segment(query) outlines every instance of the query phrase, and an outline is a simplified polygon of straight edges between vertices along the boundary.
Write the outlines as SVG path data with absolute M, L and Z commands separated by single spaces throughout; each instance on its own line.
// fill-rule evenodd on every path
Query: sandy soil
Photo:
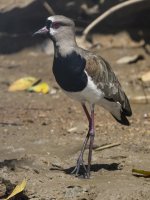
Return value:
M 122 126 L 115 121 L 108 112 L 99 107 L 96 107 L 96 132 L 95 145 L 102 146 L 100 145 L 119 142 L 119 146 L 101 151 L 93 151 L 93 157 L 91 179 L 86 179 L 74 177 L 70 173 L 74 167 L 84 138 L 88 127 L 88 125 L 80 104 L 68 98 L 59 88 L 55 82 L 51 71 L 52 57 L 32 50 L 25 50 L 19 53 L 6 56 L 0 56 L 0 135 L 0 186 L 3 187 L 3 195 L 7 196 L 15 185 L 20 182 L 25 178 L 27 179 L 27 186 L 25 192 L 14 199 L 25 199 L 62 200 L 66 199 L 81 200 L 150 200 L 150 178 L 132 176 L 132 168 L 150 170 L 150 119 L 148 116 L 150 113 L 150 104 L 145 105 L 141 104 L 136 105 L 132 104 L 133 116 L 130 120 L 132 126 L 128 127 Z M 101 50 L 101 54 L 112 64 L 115 71 L 129 96 L 133 92 L 133 88 L 130 88 L 130 83 L 134 81 L 138 75 L 147 70 L 149 66 L 149 59 L 146 55 L 144 60 L 132 65 L 116 65 L 114 61 L 124 55 L 129 55 L 140 52 L 145 55 L 142 49 L 126 49 L 122 50 L 118 49 L 110 49 L 106 50 Z M 17 79 L 29 75 L 39 77 L 48 82 L 51 88 L 50 94 L 44 95 L 35 93 L 21 92 L 11 93 L 7 91 L 10 83 Z M 87 161 L 87 156 L 88 150 L 85 153 L 85 161 Z

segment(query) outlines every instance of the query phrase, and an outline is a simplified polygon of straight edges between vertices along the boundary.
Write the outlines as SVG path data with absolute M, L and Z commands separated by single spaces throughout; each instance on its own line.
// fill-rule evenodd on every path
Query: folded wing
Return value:
M 118 80 L 111 67 L 108 62 L 105 61 L 102 57 L 94 55 L 90 53 L 89 54 L 86 59 L 86 68 L 85 68 L 87 72 L 92 78 L 92 79 L 97 86 L 104 94 L 104 98 L 101 103 L 102 103 L 102 106 L 109 110 L 116 120 L 125 125 L 129 125 L 129 123 L 126 117 L 126 116 L 130 116 L 133 114 L 132 113 L 129 101 Z

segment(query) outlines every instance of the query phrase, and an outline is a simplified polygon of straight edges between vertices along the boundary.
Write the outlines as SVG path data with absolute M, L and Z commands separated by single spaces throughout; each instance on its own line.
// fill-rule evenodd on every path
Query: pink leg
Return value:
M 90 115 L 87 109 L 85 104 L 82 104 L 82 106 L 86 115 L 89 122 L 90 124 L 91 119 Z
M 94 105 L 92 105 L 91 108 L 91 124 L 89 132 L 90 141 L 89 148 L 88 160 L 87 175 L 88 179 L 90 176 L 90 172 L 91 164 L 92 156 L 92 152 L 94 140 L 95 133 L 94 126 Z
M 84 110 L 86 115 L 89 122 L 89 130 L 86 137 L 81 150 L 79 157 L 77 161 L 77 164 L 75 168 L 72 173 L 75 173 L 76 176 L 80 175 L 79 174 L 79 172 L 81 165 L 84 169 L 85 173 L 88 179 L 90 176 L 90 168 L 92 155 L 92 151 L 93 145 L 94 137 L 92 136 L 94 132 L 94 106 L 92 106 L 91 115 L 90 117 L 90 115 L 85 105 L 86 104 L 82 104 L 82 106 Z M 89 156 L 88 154 L 88 167 L 86 170 L 85 164 L 84 166 L 83 155 L 88 142 L 90 136 Z

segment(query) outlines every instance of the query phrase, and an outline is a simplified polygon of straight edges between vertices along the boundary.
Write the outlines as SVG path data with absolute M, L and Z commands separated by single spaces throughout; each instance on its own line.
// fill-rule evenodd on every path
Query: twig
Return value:
M 14 122 L 0 122 L 0 125 L 7 126 L 23 126 L 23 124 Z
M 99 147 L 95 149 L 95 151 L 99 151 L 102 150 L 113 147 L 118 146 L 121 144 L 119 143 L 112 143 L 114 144 L 110 144 Z
M 47 11 L 48 11 L 50 15 L 55 15 L 55 13 L 51 6 L 45 1 L 43 4 L 43 5 Z
M 86 40 L 88 34 L 93 28 L 94 27 L 100 22 L 107 17 L 116 11 L 124 7 L 140 2 L 144 1 L 146 0 L 129 0 L 131 1 L 126 1 L 116 5 L 112 7 L 105 12 L 101 15 L 98 17 L 92 22 L 87 26 L 83 32 L 83 40 Z

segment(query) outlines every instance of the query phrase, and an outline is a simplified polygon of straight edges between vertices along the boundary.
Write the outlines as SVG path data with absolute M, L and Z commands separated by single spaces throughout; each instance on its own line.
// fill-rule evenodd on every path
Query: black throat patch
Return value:
M 53 66 L 53 71 L 55 78 L 57 82 L 60 86 L 63 89 L 69 92 L 76 92 L 81 91 L 86 87 L 87 83 L 87 76 L 85 72 L 84 71 L 86 62 L 84 58 L 83 58 L 78 54 L 76 52 L 72 52 L 72 53 L 64 57 L 58 54 L 57 57 L 54 57 Z

